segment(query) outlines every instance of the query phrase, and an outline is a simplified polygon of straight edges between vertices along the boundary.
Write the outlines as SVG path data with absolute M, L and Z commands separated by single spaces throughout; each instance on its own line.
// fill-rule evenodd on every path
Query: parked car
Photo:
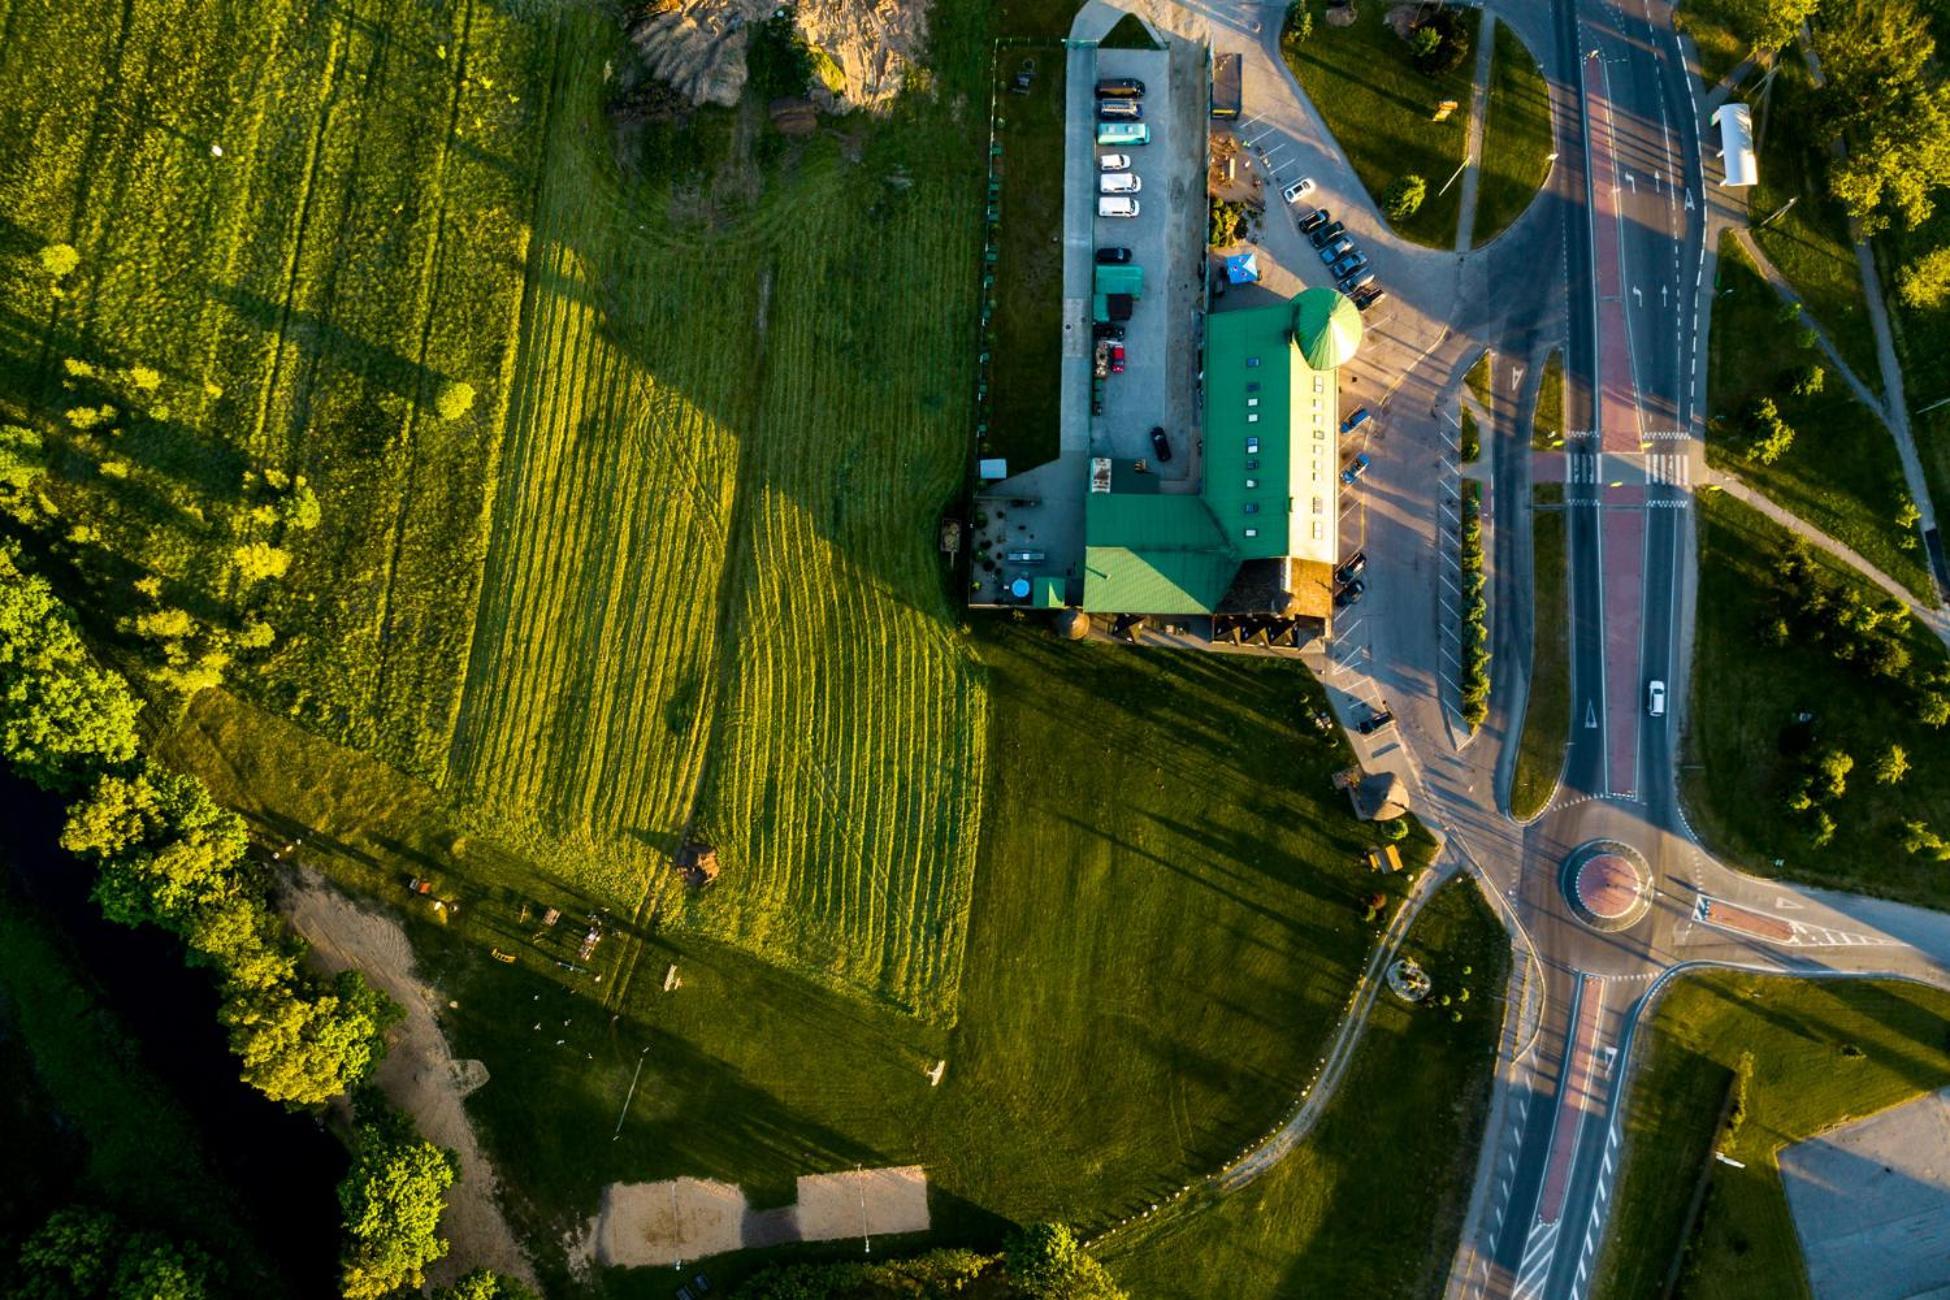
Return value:
M 1370 270 L 1362 268 L 1345 279 L 1341 286 L 1341 291 L 1346 294 L 1357 294 L 1375 282 L 1375 274 Z
M 1659 719 L 1666 714 L 1666 687 L 1664 681 L 1655 679 L 1648 683 L 1648 715 Z
M 1141 191 L 1141 179 L 1136 173 L 1128 171 L 1103 173 L 1100 177 L 1100 194 L 1133 194 Z
M 1362 735 L 1370 735 L 1388 725 L 1394 721 L 1394 715 L 1386 709 L 1382 709 L 1375 712 L 1358 724 L 1357 729 Z
M 1108 153 L 1100 156 L 1099 160 L 1100 170 L 1106 172 L 1128 170 L 1131 166 L 1131 155 L 1120 153 Z
M 1298 228 L 1301 233 L 1310 233 L 1327 224 L 1331 219 L 1331 214 L 1329 210 L 1324 208 L 1317 208 L 1312 212 L 1298 221 Z
M 1161 463 L 1169 463 L 1172 458 L 1172 450 L 1167 434 L 1161 426 L 1154 426 L 1150 432 L 1150 438 L 1157 460 Z
M 1376 304 L 1384 300 L 1388 296 L 1385 290 L 1378 288 L 1373 288 L 1355 299 L 1357 308 L 1364 313 Z
M 1142 118 L 1142 105 L 1135 99 L 1106 99 L 1098 102 L 1098 113 L 1100 120 L 1137 120 Z
M 1359 273 L 1367 267 L 1368 263 L 1364 254 L 1356 251 L 1345 254 L 1329 267 L 1329 274 L 1338 282 L 1349 278 Z
M 1343 234 L 1334 238 L 1319 248 L 1318 254 L 1323 264 L 1330 265 L 1355 250 L 1354 241 L 1349 235 Z
M 1107 246 L 1096 250 L 1095 260 L 1099 264 L 1110 265 L 1127 264 L 1132 261 L 1132 250 L 1127 247 L 1113 246 Z
M 1124 195 L 1107 195 L 1099 198 L 1097 213 L 1100 218 L 1134 218 L 1139 215 L 1140 209 L 1138 201 L 1134 198 Z
M 1366 453 L 1361 453 L 1356 456 L 1351 464 L 1341 473 L 1341 482 L 1345 485 L 1352 485 L 1367 471 L 1371 463 L 1370 458 Z
M 1304 177 L 1288 186 L 1281 192 L 1285 203 L 1291 204 L 1312 193 L 1316 187 L 1313 179 L 1309 177 Z
M 1359 579 L 1354 579 L 1340 586 L 1334 597 L 1334 603 L 1337 608 L 1349 607 L 1359 603 L 1365 593 L 1365 583 Z
M 1339 221 L 1333 221 L 1310 232 L 1309 238 L 1313 247 L 1320 248 L 1332 240 L 1342 235 L 1345 228 L 1343 223 Z
M 1372 417 L 1370 410 L 1365 407 L 1361 407 L 1347 417 L 1340 426 L 1340 432 L 1344 435 L 1350 433 L 1368 423 Z
M 1110 350 L 1110 371 L 1114 374 L 1120 374 L 1125 371 L 1126 349 L 1120 344 L 1113 344 Z
M 1126 338 L 1126 328 L 1122 325 L 1106 322 L 1098 322 L 1093 327 L 1094 338 L 1107 340 L 1122 341 Z
M 1334 578 L 1337 583 L 1345 583 L 1357 577 L 1365 571 L 1367 561 L 1364 551 L 1357 551 L 1355 555 L 1342 564 L 1335 572 Z
M 1100 97 L 1142 97 L 1146 91 L 1143 81 L 1133 78 L 1107 78 L 1099 80 L 1096 84 L 1096 94 Z

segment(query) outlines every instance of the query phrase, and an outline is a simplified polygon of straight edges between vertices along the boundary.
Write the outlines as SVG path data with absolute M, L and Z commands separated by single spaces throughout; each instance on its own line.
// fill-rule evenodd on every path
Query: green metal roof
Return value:
M 1146 494 L 1092 493 L 1086 498 L 1085 611 L 1157 614 L 1209 613 L 1225 594 L 1238 568 L 1239 558 L 1200 497 L 1188 494 Z
M 1309 365 L 1318 370 L 1330 370 L 1346 364 L 1353 358 L 1363 336 L 1362 316 L 1350 299 L 1330 288 L 1321 286 L 1305 290 L 1293 300 L 1292 308 L 1296 342 Z
M 1033 579 L 1032 594 L 1030 603 L 1032 607 L 1049 609 L 1062 608 L 1066 603 L 1063 579 L 1046 576 L 1039 576 Z

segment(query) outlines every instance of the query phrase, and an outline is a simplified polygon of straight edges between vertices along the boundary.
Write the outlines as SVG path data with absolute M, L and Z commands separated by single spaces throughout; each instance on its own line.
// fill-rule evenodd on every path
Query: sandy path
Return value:
M 497 1178 L 461 1104 L 465 1092 L 485 1081 L 485 1070 L 476 1062 L 457 1063 L 435 1018 L 436 994 L 417 974 L 410 944 L 401 926 L 391 918 L 363 908 L 326 886 L 316 872 L 304 871 L 285 890 L 282 906 L 295 929 L 312 945 L 318 964 L 332 971 L 355 968 L 406 1010 L 374 1081 L 393 1103 L 412 1117 L 424 1137 L 459 1154 L 460 1171 L 440 1224 L 453 1247 L 448 1257 L 428 1271 L 436 1283 L 448 1283 L 470 1269 L 484 1266 L 539 1286 L 534 1270 L 501 1212 L 496 1199 Z

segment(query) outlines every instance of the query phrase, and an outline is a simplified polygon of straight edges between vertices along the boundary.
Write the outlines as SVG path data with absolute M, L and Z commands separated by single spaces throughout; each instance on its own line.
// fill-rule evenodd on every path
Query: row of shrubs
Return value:
M 1481 484 L 1467 479 L 1462 485 L 1459 539 L 1462 602 L 1460 640 L 1461 677 L 1459 682 L 1462 718 L 1473 733 L 1487 717 L 1490 691 L 1488 609 L 1485 594 L 1484 556 L 1480 510 Z

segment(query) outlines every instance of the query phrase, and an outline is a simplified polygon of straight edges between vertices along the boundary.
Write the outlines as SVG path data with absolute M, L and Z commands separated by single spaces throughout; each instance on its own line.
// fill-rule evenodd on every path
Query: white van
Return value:
M 1122 195 L 1107 195 L 1099 198 L 1097 214 L 1100 218 L 1136 218 L 1139 214 L 1139 204 L 1136 199 Z
M 1100 176 L 1100 194 L 1135 194 L 1141 190 L 1141 180 L 1133 171 L 1106 172 Z

